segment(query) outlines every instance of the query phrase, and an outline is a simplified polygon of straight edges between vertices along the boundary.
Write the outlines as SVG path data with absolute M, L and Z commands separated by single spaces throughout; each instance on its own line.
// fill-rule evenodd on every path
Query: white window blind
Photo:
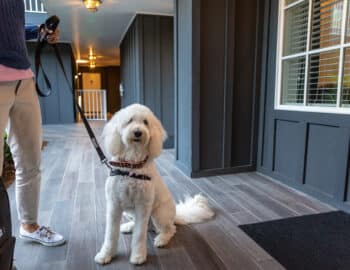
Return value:
M 350 113 L 350 37 L 349 0 L 282 0 L 280 4 L 277 64 L 276 92 L 275 109 L 299 110 L 323 112 Z
M 308 76 L 308 80 L 307 97 L 308 105 L 322 105 L 335 106 L 336 104 L 338 84 L 339 55 L 339 50 L 334 50 L 321 53 L 317 53 L 310 55 Z

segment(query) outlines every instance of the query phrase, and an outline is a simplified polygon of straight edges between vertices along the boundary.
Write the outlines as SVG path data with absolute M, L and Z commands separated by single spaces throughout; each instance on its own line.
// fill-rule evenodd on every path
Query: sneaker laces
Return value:
M 39 236 L 42 237 L 47 237 L 45 238 L 51 239 L 51 237 L 54 233 L 53 232 L 50 228 L 50 227 L 41 226 L 38 231 Z

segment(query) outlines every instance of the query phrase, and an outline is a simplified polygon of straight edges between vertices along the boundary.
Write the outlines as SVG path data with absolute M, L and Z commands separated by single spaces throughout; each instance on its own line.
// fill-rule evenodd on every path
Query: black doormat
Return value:
M 350 270 L 350 215 L 340 211 L 321 214 L 304 216 L 253 224 L 241 225 L 240 228 L 246 233 L 282 265 L 288 270 Z

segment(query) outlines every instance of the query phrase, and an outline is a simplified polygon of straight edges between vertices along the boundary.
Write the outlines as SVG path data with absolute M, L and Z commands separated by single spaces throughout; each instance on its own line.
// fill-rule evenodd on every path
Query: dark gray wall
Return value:
M 256 0 L 237 1 L 221 0 L 214 1 L 206 0 L 176 0 L 176 7 L 176 83 L 177 105 L 177 149 L 176 156 L 179 165 L 188 175 L 197 176 L 254 170 L 256 165 L 257 117 L 258 93 L 260 77 L 260 49 L 262 30 L 263 6 Z
M 262 86 L 259 141 L 258 162 L 258 170 L 282 182 L 299 189 L 349 211 L 349 201 L 350 197 L 349 188 L 349 162 L 350 116 L 344 115 L 274 110 L 275 79 L 278 12 L 278 0 L 267 0 L 265 8 L 265 20 Z
M 122 105 L 126 106 L 132 103 L 138 102 L 149 106 L 160 119 L 168 133 L 168 138 L 165 144 L 166 149 L 174 147 L 174 66 L 173 29 L 173 18 L 164 16 L 142 15 L 137 15 L 134 22 L 129 29 L 121 45 L 121 80 L 124 90 L 124 95 L 122 98 Z
M 43 124 L 55 124 L 74 123 L 75 119 L 74 111 L 73 98 L 70 87 L 74 83 L 72 82 L 73 74 L 73 65 L 74 61 L 72 55 L 72 50 L 70 44 L 57 44 L 69 79 L 69 85 L 68 85 L 57 61 L 54 50 L 49 46 L 44 48 L 41 59 L 42 59 L 42 64 L 47 74 L 53 88 L 52 94 L 48 97 L 44 98 L 40 97 L 40 103 L 41 107 Z M 29 42 L 28 47 L 29 56 L 32 64 L 32 68 L 34 72 L 34 65 L 35 43 Z M 39 76 L 39 84 L 43 91 L 46 90 L 42 76 Z

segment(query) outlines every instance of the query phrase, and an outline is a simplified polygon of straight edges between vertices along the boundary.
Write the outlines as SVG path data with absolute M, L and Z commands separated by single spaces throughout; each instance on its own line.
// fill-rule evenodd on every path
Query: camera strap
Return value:
M 110 170 L 111 168 L 107 158 L 103 152 L 90 125 L 84 114 L 83 110 L 80 106 L 74 94 L 74 90 L 72 86 L 69 81 L 60 53 L 56 44 L 50 44 L 53 49 L 54 49 L 55 55 L 62 71 L 64 75 L 66 81 L 71 91 L 75 105 L 79 113 L 92 143 L 100 159 L 101 163 L 106 165 Z M 52 92 L 51 84 L 42 66 L 41 59 L 42 48 L 43 49 L 47 43 L 47 41 L 38 41 L 35 56 L 36 80 L 36 86 L 38 94 L 43 97 L 48 97 Z M 40 68 L 41 68 L 45 83 L 48 89 L 47 94 L 41 91 L 38 85 L 38 77 Z

